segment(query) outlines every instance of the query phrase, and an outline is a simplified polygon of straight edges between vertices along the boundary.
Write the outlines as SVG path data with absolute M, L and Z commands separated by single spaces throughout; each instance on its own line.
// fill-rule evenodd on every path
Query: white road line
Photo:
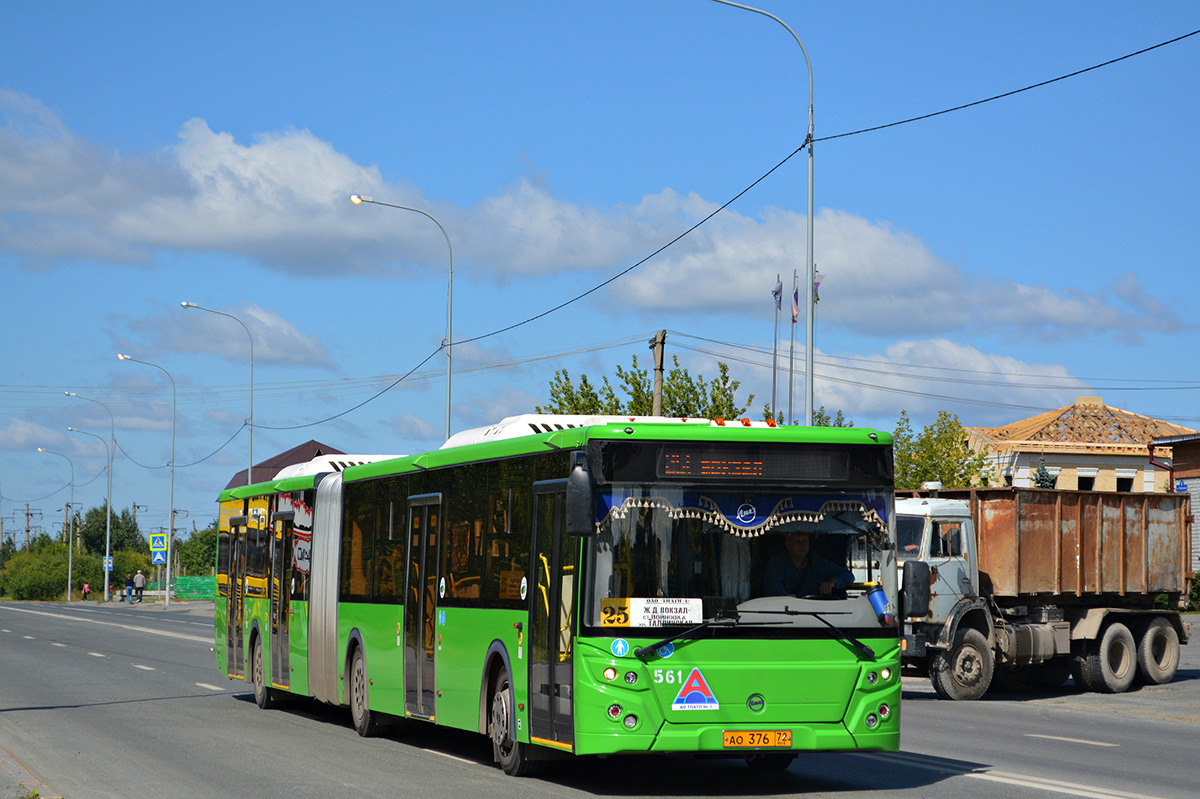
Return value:
M 52 646 L 61 647 L 66 647 L 67 645 L 63 643 L 59 642 L 54 642 L 53 641 Z
M 133 625 L 87 618 L 71 615 L 0 605 L 0 611 L 7 611 L 18 612 L 69 620 L 82 623 L 89 623 L 107 626 L 111 626 L 138 632 L 181 639 L 208 644 L 212 644 L 213 640 L 211 636 L 203 637 L 163 630 L 159 630 Z
M 1090 799 L 1160 799 L 1151 795 L 1123 792 L 1082 784 L 1036 777 L 984 767 L 973 769 L 960 765 L 956 762 L 937 757 L 902 752 L 888 755 L 860 753 L 859 757 L 894 763 L 898 761 L 915 768 L 923 769 L 941 774 L 962 776 L 975 779 L 1031 788 Z
M 221 692 L 223 689 L 219 687 L 204 683 L 197 683 L 194 685 L 208 690 Z
M 441 756 L 453 760 L 473 765 L 478 765 L 478 761 L 468 759 L 429 749 L 422 749 L 421 751 Z
M 7 633 L 11 633 L 11 630 L 7 629 L 0 629 L 0 632 Z
M 87 653 L 91 656 L 97 657 L 100 658 L 104 658 L 108 656 L 102 653 L 92 652 Z
M 34 640 L 36 639 L 32 636 L 26 635 L 22 637 L 27 640 Z
M 1025 737 L 1030 737 L 1074 743 L 1102 747 L 1117 747 L 1121 746 L 1120 744 L 1081 739 L 1066 737 L 1041 734 L 1025 734 Z
M 131 664 L 134 668 L 147 671 L 153 671 L 157 669 L 146 665 L 135 664 Z

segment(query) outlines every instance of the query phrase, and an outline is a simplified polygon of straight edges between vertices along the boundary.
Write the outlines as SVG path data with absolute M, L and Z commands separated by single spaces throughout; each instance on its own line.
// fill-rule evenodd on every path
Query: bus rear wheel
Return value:
M 505 773 L 511 776 L 529 776 L 536 772 L 540 764 L 529 759 L 527 755 L 527 745 L 512 738 L 513 694 L 507 673 L 501 672 L 492 698 L 490 722 L 494 757 Z
M 355 649 L 351 662 L 349 677 L 349 701 L 353 723 L 358 734 L 362 737 L 373 737 L 378 733 L 379 715 L 368 708 L 368 685 L 364 658 L 361 647 Z
M 266 683 L 262 642 L 260 637 L 256 636 L 253 645 L 251 661 L 252 678 L 256 705 L 261 709 L 270 709 L 276 705 L 276 698 L 274 692 Z

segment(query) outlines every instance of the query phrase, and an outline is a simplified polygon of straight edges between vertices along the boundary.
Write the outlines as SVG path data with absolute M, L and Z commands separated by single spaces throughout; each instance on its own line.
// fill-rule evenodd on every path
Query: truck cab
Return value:
M 928 669 L 930 678 L 940 696 L 955 699 L 977 699 L 988 690 L 995 668 L 992 650 L 995 638 L 993 623 L 986 601 L 980 594 L 975 532 L 968 502 L 931 497 L 896 500 L 896 527 L 898 560 L 902 575 L 907 562 L 918 561 L 928 565 L 930 602 L 927 614 L 909 617 L 905 623 L 905 655 L 909 665 Z

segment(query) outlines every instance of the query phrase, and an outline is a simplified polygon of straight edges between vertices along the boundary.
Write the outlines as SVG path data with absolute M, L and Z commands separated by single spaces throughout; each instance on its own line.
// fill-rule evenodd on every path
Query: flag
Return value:
M 797 322 L 799 314 L 798 293 L 798 284 L 794 289 L 792 300 L 792 323 L 794 324 Z
M 772 291 L 777 311 L 781 309 L 782 292 L 783 288 L 781 280 L 777 280 L 777 284 Z

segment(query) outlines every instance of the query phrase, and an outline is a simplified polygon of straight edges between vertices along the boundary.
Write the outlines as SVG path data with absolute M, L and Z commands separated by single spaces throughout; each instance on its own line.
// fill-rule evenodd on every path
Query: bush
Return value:
M 61 601 L 65 600 L 68 571 L 68 552 L 65 544 L 55 542 L 40 545 L 15 554 L 6 560 L 0 572 L 0 595 L 23 601 Z M 84 582 L 89 583 L 95 597 L 100 598 L 103 593 L 102 557 L 94 555 L 76 553 L 71 566 L 73 596 L 78 596 Z M 150 574 L 149 557 L 135 551 L 123 550 L 114 553 L 114 569 L 109 578 L 118 591 L 124 588 L 124 575 L 140 569 L 145 573 Z

